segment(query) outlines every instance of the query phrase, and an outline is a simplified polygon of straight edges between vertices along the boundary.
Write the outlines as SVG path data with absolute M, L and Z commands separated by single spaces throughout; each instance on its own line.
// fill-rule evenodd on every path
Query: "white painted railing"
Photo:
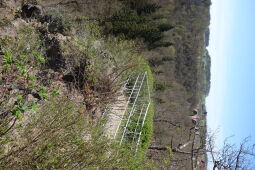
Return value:
M 126 142 L 129 142 L 129 144 L 132 144 L 132 148 L 138 151 L 141 140 L 143 132 L 143 128 L 146 120 L 149 109 L 151 103 L 150 98 L 150 91 L 148 83 L 148 72 L 143 72 L 145 73 L 140 73 L 134 74 L 127 79 L 124 84 L 124 90 L 126 98 L 123 105 L 123 101 L 118 101 L 108 108 L 103 115 L 107 115 L 111 122 L 115 121 L 114 125 L 107 131 L 111 131 L 114 134 L 112 139 L 119 141 L 119 144 L 122 145 Z M 118 102 L 122 104 L 118 107 Z

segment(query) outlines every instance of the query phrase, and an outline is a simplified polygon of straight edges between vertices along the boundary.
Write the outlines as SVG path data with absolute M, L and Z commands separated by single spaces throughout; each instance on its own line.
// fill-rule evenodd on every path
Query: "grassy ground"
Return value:
M 154 92 L 154 81 L 152 72 L 150 67 L 147 61 L 143 59 L 142 60 L 140 66 L 141 71 L 147 72 L 148 76 L 148 86 L 151 96 L 151 101 L 148 113 L 145 122 L 142 133 L 141 142 L 141 148 L 146 152 L 151 143 L 153 131 L 153 119 L 155 110 L 154 109 L 154 101 L 152 97 L 152 96 Z

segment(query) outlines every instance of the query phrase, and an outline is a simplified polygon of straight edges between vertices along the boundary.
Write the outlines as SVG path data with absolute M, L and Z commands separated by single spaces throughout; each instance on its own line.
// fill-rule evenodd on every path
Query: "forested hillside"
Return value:
M 207 160 L 205 153 L 198 152 L 205 148 L 206 116 L 205 98 L 208 94 L 210 89 L 210 56 L 206 48 L 209 44 L 210 0 L 50 0 L 0 0 L 0 7 L 0 169 L 7 169 L 159 169 L 163 168 L 174 169 L 201 169 L 205 168 Z M 111 115 L 116 112 L 124 112 L 113 140 L 107 136 L 107 122 L 118 119 L 111 119 Z M 142 91 L 136 98 L 127 92 L 129 86 L 136 87 L 137 82 L 133 75 L 142 75 L 146 76 L 146 91 L 140 88 L 135 90 Z M 123 146 L 118 140 L 122 137 L 116 134 L 125 130 L 133 132 L 134 136 L 127 134 Z M 144 109 L 144 102 L 130 107 L 125 102 L 135 103 L 139 96 L 148 103 L 148 108 Z M 135 110 L 142 112 L 146 109 L 144 121 L 140 120 L 141 115 L 133 118 L 131 113 Z M 127 116 L 131 120 L 138 119 L 137 124 L 122 127 Z M 134 146 L 135 137 L 137 130 L 141 129 L 138 143 Z M 119 103 L 127 109 L 121 108 L 116 108 Z M 198 118 L 194 119 L 195 114 Z

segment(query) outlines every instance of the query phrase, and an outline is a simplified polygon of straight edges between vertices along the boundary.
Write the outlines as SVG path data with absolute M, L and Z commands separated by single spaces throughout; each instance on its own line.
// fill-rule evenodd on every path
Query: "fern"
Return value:
M 3 60 L 3 64 L 5 65 L 14 63 L 15 60 L 14 59 L 12 56 L 11 52 L 8 50 L 7 50 L 2 53 L 4 53 Z
M 15 60 L 12 56 L 11 51 L 7 50 L 6 49 L 3 53 L 4 55 L 2 60 L 4 71 L 6 71 L 10 69 L 11 69 L 12 64 L 15 63 Z

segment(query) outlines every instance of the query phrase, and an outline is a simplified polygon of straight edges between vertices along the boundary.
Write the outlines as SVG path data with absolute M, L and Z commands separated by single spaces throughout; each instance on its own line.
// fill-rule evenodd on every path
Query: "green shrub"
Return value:
M 151 23 L 147 21 L 146 22 L 146 18 L 142 16 L 138 16 L 136 13 L 132 12 L 119 12 L 114 15 L 111 20 L 113 28 L 112 29 L 113 34 L 117 35 L 120 34 L 124 34 L 126 38 L 130 39 L 143 38 L 146 42 L 151 43 L 158 41 L 163 38 L 163 35 L 161 31 L 155 26 Z
M 145 151 L 147 150 L 151 143 L 153 132 L 153 122 L 154 110 L 155 112 L 154 107 L 154 103 L 152 100 L 151 102 L 147 116 L 145 122 L 142 132 L 141 141 L 141 148 Z
M 154 3 L 150 3 L 149 0 L 124 0 L 125 4 L 129 6 L 129 7 L 134 10 L 139 14 L 137 15 L 146 14 L 150 14 L 155 12 L 161 7 L 158 4 Z
M 159 30 L 163 32 L 166 31 L 171 30 L 169 29 L 175 28 L 173 26 L 169 24 L 164 23 L 162 24 L 161 24 L 158 26 Z
M 141 142 L 141 148 L 140 152 L 141 152 L 144 154 L 146 154 L 142 152 L 146 152 L 150 144 L 152 139 L 153 129 L 153 118 L 155 110 L 154 106 L 154 102 L 152 98 L 150 99 L 151 103 L 148 111 L 146 120 L 145 121 L 144 127 L 142 131 Z M 151 97 L 154 92 L 154 83 L 153 74 L 151 68 L 149 64 L 145 59 L 141 58 L 140 62 L 140 66 L 138 71 L 147 72 L 148 76 L 148 85 L 151 96 L 149 97 Z
M 1 84 L 3 84 L 10 89 L 6 92 L 2 92 L 5 97 L 0 98 L 0 103 L 1 112 L 4 111 L 6 112 L 6 116 L 1 117 L 0 120 L 1 121 L 6 118 L 7 122 L 10 117 L 11 116 L 16 119 L 22 118 L 24 112 L 31 110 L 35 103 L 26 100 L 29 94 L 37 95 L 37 98 L 42 98 L 46 97 L 47 93 L 44 93 L 44 97 L 39 95 L 40 89 L 47 85 L 44 84 L 39 85 L 41 81 L 43 76 L 39 76 L 41 72 L 41 70 L 45 63 L 44 49 L 42 46 L 42 42 L 36 29 L 30 26 L 26 26 L 22 28 L 18 31 L 19 37 L 15 38 L 8 37 L 1 39 L 0 38 L 1 52 L 3 56 L 1 63 L 0 71 L 2 78 Z M 0 130 L 1 135 L 5 130 Z M 6 127 L 2 129 L 8 129 L 8 123 Z M 10 102 L 12 98 L 15 102 Z M 7 92 L 12 90 L 12 93 Z M 22 96 L 22 101 L 20 97 L 20 96 Z
M 71 29 L 74 25 L 73 26 L 74 22 L 72 20 L 71 16 L 67 14 L 63 14 L 56 10 L 51 10 L 47 13 L 49 14 L 44 16 L 40 19 L 42 21 L 40 22 L 45 22 L 49 23 L 48 26 L 48 28 L 49 32 L 54 33 L 60 32 L 61 33 L 65 33 Z
M 0 140 L 0 151 L 7 146 L 12 148 L 11 150 L 5 149 L 5 151 L 0 152 L 0 168 L 3 169 L 83 169 L 127 169 L 131 168 L 133 169 L 148 168 L 150 163 L 143 154 L 138 153 L 137 157 L 133 157 L 134 153 L 111 142 L 103 135 L 103 130 L 101 125 L 93 126 L 88 123 L 88 117 L 84 114 L 78 111 L 83 108 L 73 103 L 69 98 L 61 97 L 63 98 L 53 98 L 42 106 L 39 111 L 29 116 L 26 124 L 18 124 L 16 130 L 16 136 L 3 136 Z

